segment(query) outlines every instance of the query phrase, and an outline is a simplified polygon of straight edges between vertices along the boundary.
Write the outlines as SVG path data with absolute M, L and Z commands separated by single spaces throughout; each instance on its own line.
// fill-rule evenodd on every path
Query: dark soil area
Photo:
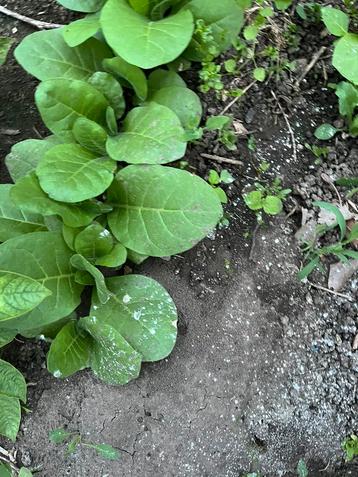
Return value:
M 228 112 L 254 134 L 257 149 L 249 151 L 247 137 L 238 138 L 238 151 L 227 151 L 213 135 L 190 147 L 188 158 L 192 171 L 206 177 L 210 168 L 221 170 L 222 164 L 201 157 L 202 152 L 242 161 L 244 166 L 226 166 L 237 180 L 225 189 L 230 200 L 225 212 L 231 225 L 218 231 L 191 251 L 168 261 L 152 258 L 137 270 L 154 278 L 167 288 L 177 305 L 180 317 L 178 342 L 172 355 L 162 362 L 145 366 L 139 379 L 124 387 L 109 387 L 98 381 L 86 371 L 64 381 L 56 380 L 45 369 L 46 344 L 40 341 L 16 341 L 6 349 L 6 357 L 22 371 L 29 383 L 29 414 L 25 414 L 16 447 L 19 463 L 38 469 L 40 477 L 239 477 L 250 471 L 260 472 L 264 477 L 293 476 L 299 459 L 304 459 L 312 477 L 358 476 L 358 466 L 344 464 L 341 444 L 347 435 L 358 431 L 357 395 L 358 353 L 352 345 L 358 331 L 358 278 L 354 275 L 341 291 L 348 299 L 300 282 L 297 277 L 302 255 L 294 236 L 301 223 L 301 208 L 312 209 L 312 200 L 336 200 L 334 189 L 321 178 L 323 172 L 333 179 L 345 176 L 358 176 L 358 149 L 356 141 L 340 136 L 329 142 L 328 156 L 319 163 L 304 144 L 317 142 L 313 137 L 314 128 L 323 122 L 334 122 L 339 118 L 335 94 L 324 85 L 337 80 L 330 64 L 329 50 L 296 89 L 293 83 L 321 45 L 331 45 L 330 39 L 321 35 L 322 26 L 303 24 L 297 19 L 299 43 L 295 47 L 287 45 L 283 50 L 288 60 L 299 62 L 298 73 L 283 71 L 277 81 L 273 78 L 266 84 L 257 83 Z M 0 95 L 1 181 L 9 181 L 3 161 L 12 145 L 23 139 L 47 135 L 32 100 L 36 81 L 23 72 L 10 54 L 7 64 L 0 69 Z M 294 190 L 284 213 L 257 228 L 255 215 L 243 204 L 242 191 L 254 183 L 261 161 L 267 161 L 271 167 L 264 178 L 281 177 L 285 186 Z M 69 458 L 64 449 L 49 442 L 48 432 L 56 426 L 80 432 L 87 441 L 110 444 L 122 451 L 120 462 L 106 462 L 84 447 Z M 3 6 L 34 18 L 59 23 L 67 23 L 73 16 L 52 1 L 7 0 Z M 20 40 L 34 30 L 28 25 L 0 15 L 0 32 Z M 219 114 L 232 98 L 221 101 L 212 93 L 201 96 L 208 115 Z M 309 279 L 316 285 L 327 287 L 327 275 L 317 272 Z M 240 78 L 224 77 L 227 84 L 235 80 L 236 87 L 245 87 L 250 81 L 244 75 Z M 276 95 L 291 127 L 291 131 L 271 91 Z M 296 143 L 297 157 L 293 154 L 292 133 Z M 7 442 L 2 445 L 10 450 L 12 445 Z

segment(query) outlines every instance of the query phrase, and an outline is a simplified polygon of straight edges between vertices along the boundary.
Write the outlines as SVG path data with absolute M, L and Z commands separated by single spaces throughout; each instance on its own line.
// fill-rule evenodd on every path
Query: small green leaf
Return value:
M 66 451 L 66 455 L 69 455 L 74 454 L 81 441 L 81 436 L 79 435 L 75 435 L 68 444 L 67 447 Z
M 113 248 L 111 252 L 107 255 L 97 258 L 95 263 L 99 266 L 112 267 L 119 267 L 125 263 L 127 259 L 127 251 L 125 247 L 121 244 L 117 243 Z
M 332 204 L 326 202 L 320 201 L 315 201 L 314 200 L 313 205 L 321 208 L 322 209 L 326 210 L 334 215 L 336 219 L 338 225 L 340 229 L 341 234 L 341 239 L 342 241 L 346 234 L 346 221 L 342 213 L 339 209 L 339 208 Z
M 258 35 L 259 31 L 259 29 L 257 26 L 253 25 L 249 25 L 244 28 L 243 34 L 244 38 L 248 41 L 252 41 L 255 40 Z
M 167 107 L 155 103 L 151 103 L 147 106 L 132 109 L 123 122 L 122 129 L 118 136 L 109 137 L 107 143 L 107 151 L 110 157 L 118 161 L 123 161 L 134 164 L 164 164 L 181 158 L 185 155 L 186 145 L 183 138 L 184 132 L 179 119 L 177 115 Z
M 71 433 L 62 428 L 56 428 L 58 429 L 54 429 L 49 432 L 49 440 L 53 443 L 58 444 L 62 443 L 66 440 L 71 436 Z
M 211 169 L 209 172 L 208 182 L 212 185 L 216 185 L 220 184 L 221 180 L 219 175 L 216 170 Z
M 270 7 L 264 7 L 260 9 L 259 12 L 260 15 L 265 18 L 269 18 L 273 16 L 274 14 L 274 10 Z M 292 1 L 291 2 L 292 4 Z
M 92 340 L 90 336 L 77 326 L 76 321 L 69 321 L 61 330 L 52 342 L 47 357 L 47 369 L 54 377 L 63 379 L 70 376 L 79 371 L 89 366 L 90 353 L 92 345 Z
M 302 459 L 300 459 L 297 466 L 297 471 L 298 477 L 308 477 L 308 470 L 304 460 Z
M 339 111 L 342 116 L 347 116 L 350 123 L 352 121 L 353 113 L 355 109 L 358 105 L 358 87 L 356 87 L 352 84 L 346 81 L 342 81 L 337 85 L 336 90 L 336 94 L 339 99 Z
M 250 209 L 255 211 L 263 208 L 263 199 L 262 192 L 260 191 L 255 190 L 248 193 L 243 196 L 244 198 L 245 203 Z
M 346 177 L 348 178 L 341 178 L 336 180 L 336 184 L 340 186 L 349 187 L 358 187 L 358 177 L 352 177 L 350 178 Z
M 106 156 L 106 149 L 105 147 L 108 136 L 106 130 L 96 123 L 84 117 L 79 117 L 74 123 L 72 131 L 74 137 L 79 144 L 84 148 L 98 155 L 102 156 Z
M 101 9 L 104 4 L 106 0 L 57 0 L 60 4 L 69 9 L 81 12 L 87 12 L 85 13 L 95 12 Z
M 229 73 L 233 73 L 235 72 L 237 67 L 237 63 L 235 59 L 228 59 L 230 60 L 226 60 L 224 63 L 225 70 Z
M 217 195 L 219 199 L 222 204 L 227 204 L 228 200 L 227 196 L 224 190 L 220 187 L 215 187 L 214 190 Z
M 120 457 L 119 451 L 111 446 L 112 445 L 104 444 L 97 444 L 90 446 L 94 449 L 95 449 L 100 456 L 108 460 L 118 460 Z
M 228 116 L 218 115 L 220 116 L 212 116 L 207 119 L 205 127 L 209 130 L 222 130 L 226 127 L 232 123 L 232 118 Z
M 224 169 L 223 169 L 220 174 L 220 179 L 222 183 L 226 184 L 230 184 L 234 182 L 235 181 L 235 177 L 233 177 L 231 173 L 228 171 Z
M 18 477 L 33 477 L 33 473 L 28 469 L 24 467 L 22 467 L 19 472 Z
M 280 213 L 282 211 L 283 207 L 282 201 L 279 197 L 275 196 L 268 196 L 263 199 L 263 208 L 264 212 L 270 215 L 276 215 Z
M 143 101 L 147 98 L 148 89 L 146 77 L 142 70 L 136 66 L 128 63 L 120 57 L 116 57 L 110 59 L 104 60 L 103 65 L 104 68 L 107 72 L 112 74 L 120 80 L 123 79 L 131 85 L 139 99 Z
M 96 34 L 96 33 L 100 28 L 99 16 L 95 15 L 88 15 L 88 16 L 79 20 L 73 22 L 65 26 L 63 31 L 63 35 L 66 42 L 70 47 L 75 47 L 83 43 L 90 38 Z
M 98 223 L 94 222 L 78 233 L 74 240 L 74 247 L 77 253 L 82 254 L 87 260 L 94 261 L 98 258 L 108 255 L 112 251 L 114 244 L 113 238 L 110 232 Z
M 0 66 L 4 64 L 6 60 L 8 53 L 14 41 L 12 38 L 0 36 Z
M 315 131 L 314 134 L 317 139 L 323 140 L 327 140 L 332 138 L 339 131 L 335 127 L 327 123 L 320 125 Z
M 116 163 L 107 157 L 101 157 L 75 144 L 64 144 L 56 146 L 46 153 L 44 157 L 36 168 L 36 173 L 39 179 L 42 189 L 48 194 L 51 199 L 68 203 L 77 203 L 97 196 L 103 193 L 109 186 L 113 180 L 113 174 L 116 167 Z M 61 187 L 57 186 L 61 183 Z
M 298 278 L 301 280 L 303 280 L 308 277 L 313 270 L 319 265 L 320 261 L 319 257 L 317 256 L 316 256 L 303 268 L 298 272 Z
M 89 273 L 94 278 L 99 299 L 102 304 L 106 303 L 111 298 L 111 294 L 108 290 L 103 274 L 93 265 L 85 258 L 81 254 L 76 254 L 71 257 L 70 261 L 71 265 L 81 271 L 85 271 Z
M 258 67 L 254 69 L 253 74 L 254 78 L 258 81 L 262 82 L 264 81 L 266 77 L 266 73 L 265 69 L 261 67 Z
M 358 34 L 352 33 L 348 33 L 340 38 L 335 45 L 332 62 L 333 66 L 338 70 L 340 74 L 353 83 L 357 85 L 358 83 L 358 63 L 357 59 L 358 39 Z
M 114 110 L 118 119 L 123 115 L 126 106 L 122 87 L 120 83 L 110 74 L 105 72 L 96 72 L 89 78 L 88 82 L 102 93 L 107 100 L 109 104 Z
M 322 19 L 326 27 L 330 33 L 334 35 L 339 37 L 344 36 L 348 32 L 349 24 L 349 16 L 342 11 L 338 9 L 330 7 L 321 7 L 321 11 Z
M 275 3 L 275 7 L 279 10 L 286 10 L 292 4 L 292 0 L 275 0 L 274 3 Z

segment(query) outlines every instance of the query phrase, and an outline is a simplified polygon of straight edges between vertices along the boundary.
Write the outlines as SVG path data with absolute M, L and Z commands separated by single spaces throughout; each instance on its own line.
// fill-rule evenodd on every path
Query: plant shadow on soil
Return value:
M 348 433 L 357 429 L 357 355 L 350 348 L 357 329 L 357 305 L 303 286 L 297 279 L 301 256 L 293 237 L 300 218 L 286 219 L 283 214 L 258 230 L 253 240 L 244 236 L 255 228 L 255 218 L 243 205 L 241 193 L 248 180 L 243 174 L 254 177 L 255 169 L 263 159 L 270 162 L 272 176 L 280 175 L 288 186 L 297 184 L 296 200 L 307 206 L 316 192 L 329 201 L 331 192 L 320 182 L 320 167 L 313 168 L 313 158 L 302 146 L 322 118 L 337 117 L 331 92 L 317 86 L 318 80 L 314 72 L 311 82 L 305 82 L 303 93 L 292 94 L 283 81 L 273 86 L 279 98 L 289 97 L 291 122 L 298 146 L 298 160 L 293 162 L 290 136 L 283 118 L 277 116 L 267 88 L 256 87 L 230 112 L 252 130 L 256 130 L 257 151 L 249 153 L 245 141 L 239 141 L 239 150 L 229 155 L 244 161 L 247 167 L 230 170 L 237 179 L 228 189 L 230 226 L 202 242 L 191 251 L 168 261 L 151 259 L 136 270 L 157 279 L 171 294 L 179 310 L 179 338 L 173 354 L 162 362 L 144 366 L 139 379 L 124 387 L 111 387 L 99 382 L 87 371 L 63 381 L 55 380 L 45 369 L 46 345 L 42 342 L 16 341 L 6 351 L 6 357 L 22 371 L 30 383 L 28 406 L 32 412 L 24 416 L 16 447 L 21 464 L 40 468 L 39 476 L 106 477 L 238 477 L 245 472 L 259 470 L 265 477 L 294 476 L 298 459 L 304 459 L 312 476 L 357 476 L 357 467 L 342 465 L 341 443 Z M 34 105 L 33 95 L 36 84 L 12 59 L 0 70 L 1 98 L 1 182 L 9 182 L 3 159 L 15 142 L 46 133 Z M 57 426 L 80 431 L 84 438 L 97 443 L 107 442 L 122 451 L 119 462 L 105 462 L 88 450 L 79 450 L 74 456 L 65 457 L 63 448 L 49 443 L 48 432 Z M 53 2 L 13 0 L 6 5 L 26 15 L 50 21 L 67 22 L 70 15 Z M 352 144 L 338 143 L 324 167 L 357 175 L 357 151 Z M 228 156 L 227 152 L 208 140 L 206 144 L 191 146 L 188 157 L 192 167 L 202 176 L 217 165 L 201 158 L 200 153 L 206 151 Z M 28 25 L 0 16 L 1 33 L 15 36 L 17 41 L 33 30 Z M 207 94 L 203 99 L 208 114 L 218 114 L 224 105 Z M 312 56 L 312 37 L 306 35 L 304 56 Z M 357 279 L 346 285 L 351 294 L 357 298 Z M 305 188 L 307 182 L 313 190 Z

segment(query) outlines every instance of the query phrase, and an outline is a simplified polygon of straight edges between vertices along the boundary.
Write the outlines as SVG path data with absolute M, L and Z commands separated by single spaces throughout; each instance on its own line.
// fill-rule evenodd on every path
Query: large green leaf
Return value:
M 69 47 L 66 43 L 63 37 L 63 28 L 59 29 L 36 32 L 25 37 L 15 51 L 15 57 L 22 67 L 33 76 L 42 81 L 59 77 L 71 79 L 88 79 L 94 72 L 102 69 L 102 61 L 106 58 L 113 56 L 111 50 L 103 43 L 93 38 L 74 48 Z
M 77 118 L 85 117 L 96 122 L 101 125 L 105 126 L 106 122 L 106 111 L 108 103 L 105 97 L 95 88 L 86 82 L 78 80 L 72 80 L 59 78 L 45 81 L 39 84 L 35 94 L 35 101 L 45 125 L 55 134 L 61 138 L 69 142 L 73 141 L 72 128 Z
M 117 118 L 121 117 L 125 110 L 125 100 L 123 94 L 123 90 L 121 85 L 111 74 L 104 72 L 97 72 L 88 79 L 89 83 L 101 92 L 105 97 L 108 101 L 110 105 L 114 110 L 116 114 Z
M 150 5 L 150 0 L 128 0 L 129 3 L 134 10 L 138 13 L 145 16 L 149 13 Z
M 116 136 L 109 137 L 107 141 L 107 151 L 110 157 L 118 161 L 123 161 L 135 164 L 161 164 L 171 162 L 181 158 L 185 155 L 186 147 L 184 140 L 184 131 L 177 115 L 168 108 L 151 102 L 148 106 L 140 107 L 132 109 L 123 122 L 122 131 Z
M 48 151 L 37 167 L 36 172 L 43 190 L 54 200 L 71 203 L 80 202 L 97 196 L 103 193 L 109 186 L 113 180 L 113 173 L 116 167 L 116 162 L 106 157 L 101 157 L 75 144 L 63 144 L 55 147 Z
M 73 22 L 69 24 L 64 27 L 63 35 L 66 42 L 70 47 L 75 47 L 83 43 L 94 35 L 100 28 L 100 24 L 98 15 L 90 15 L 84 18 Z
M 130 346 L 130 345 L 116 329 L 110 325 L 99 321 L 95 316 L 80 319 L 80 325 L 92 336 L 95 341 L 91 351 L 90 364 L 91 368 L 95 374 L 97 376 L 108 384 L 117 385 L 125 384 L 138 377 L 141 366 L 141 355 Z
M 4 321 L 13 319 L 23 315 L 29 312 L 35 308 L 46 298 L 51 295 L 51 291 L 42 284 L 31 278 L 18 273 L 8 272 L 0 270 L 0 320 L 1 326 Z
M 30 139 L 19 142 L 12 147 L 10 152 L 6 157 L 5 162 L 11 177 L 14 182 L 25 176 L 36 169 L 37 165 L 47 151 L 62 141 L 54 136 L 51 136 L 43 140 Z
M 95 12 L 101 9 L 104 4 L 106 0 L 57 0 L 60 4 L 69 9 L 81 12 Z
M 52 342 L 47 358 L 47 367 L 48 371 L 58 378 L 65 378 L 89 366 L 89 361 L 91 348 L 93 341 L 90 336 L 77 326 L 76 321 L 69 321 L 61 330 Z
M 80 204 L 70 204 L 58 202 L 50 198 L 41 188 L 35 172 L 19 180 L 12 188 L 10 192 L 10 198 L 15 204 L 25 212 L 29 212 L 45 216 L 58 215 L 62 218 L 65 224 L 71 227 L 79 227 L 88 225 L 96 216 L 100 215 L 100 211 L 98 207 L 88 201 Z
M 121 170 L 118 174 L 108 193 L 108 200 L 114 205 L 114 211 L 109 214 L 109 224 L 113 234 L 124 245 L 134 251 L 145 255 L 156 256 L 167 256 L 182 252 L 191 248 L 213 230 L 222 215 L 222 208 L 219 200 L 213 188 L 200 178 L 182 170 L 160 166 L 147 166 L 129 166 Z
M 339 39 L 336 44 L 334 50 L 332 64 L 341 74 L 343 76 L 354 84 L 358 84 L 358 63 L 357 59 L 358 43 L 358 34 L 349 33 Z
M 21 373 L 14 367 L 5 361 L 0 360 L 0 434 L 14 441 L 19 430 L 21 415 L 21 409 L 19 399 L 26 403 L 26 396 L 27 392 L 26 383 Z
M 341 81 L 336 88 L 336 94 L 339 99 L 339 111 L 342 116 L 347 116 L 349 122 L 351 122 L 354 110 L 358 105 L 358 87 L 357 87 L 350 83 L 345 81 Z
M 220 51 L 226 50 L 237 37 L 244 22 L 243 13 L 242 9 L 238 6 L 235 0 L 224 0 L 207 2 L 207 0 L 193 0 L 184 6 L 183 11 L 190 10 L 196 20 L 202 19 L 206 25 L 210 27 L 216 45 Z M 194 61 L 199 61 L 203 59 L 202 46 L 195 37 L 185 53 L 185 57 Z
M 81 254 L 90 261 L 94 261 L 98 258 L 107 255 L 112 251 L 114 244 L 114 240 L 110 232 L 100 224 L 94 222 L 78 233 L 74 239 L 74 247 L 77 253 Z
M 125 0 L 108 0 L 102 11 L 101 18 L 102 29 L 107 41 L 116 53 L 129 63 L 147 69 L 173 61 L 183 52 L 190 42 L 194 29 L 193 19 L 190 11 L 183 11 L 157 22 L 151 21 L 134 11 Z
M 60 233 L 54 232 L 36 232 L 11 239 L 0 245 L 0 270 L 24 275 L 33 279 L 53 293 L 43 300 L 35 309 L 20 317 L 0 323 L 3 328 L 13 329 L 19 332 L 37 328 L 44 326 L 69 315 L 80 304 L 80 295 L 83 287 L 74 282 L 75 271 L 70 264 L 70 258 L 72 253 L 65 244 Z
M 165 87 L 154 92 L 152 96 L 149 97 L 149 100 L 171 109 L 179 118 L 184 129 L 195 129 L 200 123 L 202 115 L 202 106 L 199 97 L 191 90 L 187 88 L 179 86 L 172 86 L 170 87 Z
M 82 147 L 102 156 L 106 155 L 106 143 L 108 136 L 107 132 L 103 127 L 96 123 L 84 117 L 79 117 L 75 122 L 73 127 L 72 132 L 76 140 Z
M 41 215 L 28 213 L 23 211 L 14 204 L 10 198 L 10 190 L 14 187 L 10 184 L 0 184 L 0 243 L 16 236 L 37 231 L 46 230 L 43 217 Z
M 103 274 L 90 262 L 86 258 L 79 254 L 76 254 L 71 257 L 71 265 L 78 269 L 78 270 L 88 272 L 93 278 L 95 282 L 98 295 L 99 299 L 101 303 L 106 303 L 110 298 L 111 294 L 108 290 Z
M 156 361 L 164 358 L 169 355 L 175 344 L 177 333 L 177 313 L 175 305 L 167 291 L 156 281 L 148 277 L 137 275 L 128 275 L 107 279 L 107 285 L 112 294 L 110 300 L 105 304 L 101 304 L 94 293 L 90 315 L 96 318 L 99 327 L 110 325 L 138 352 L 142 355 L 143 361 Z
M 349 25 L 349 16 L 339 9 L 334 8 L 330 7 L 323 7 L 319 10 L 321 11 L 322 19 L 326 27 L 330 33 L 336 36 L 341 36 L 345 35 L 348 31 Z
M 145 100 L 147 96 L 147 80 L 145 75 L 141 69 L 136 66 L 132 65 L 128 63 L 120 57 L 115 57 L 103 61 L 103 66 L 106 71 L 112 74 L 118 78 L 126 81 L 134 90 L 136 94 L 140 100 Z
M 161 69 L 159 68 L 150 73 L 147 83 L 148 85 L 148 95 L 151 96 L 157 91 L 164 88 L 177 86 L 185 88 L 186 84 L 184 80 L 176 73 L 173 71 Z

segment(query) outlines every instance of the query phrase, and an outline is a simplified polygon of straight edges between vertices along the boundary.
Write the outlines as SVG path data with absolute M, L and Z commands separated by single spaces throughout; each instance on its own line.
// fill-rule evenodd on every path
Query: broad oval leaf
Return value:
M 72 48 L 67 45 L 63 37 L 63 28 L 59 29 L 36 32 L 25 37 L 15 51 L 15 57 L 22 67 L 29 73 L 42 81 L 59 77 L 77 80 L 89 78 L 94 72 L 102 69 L 102 61 L 113 56 L 111 50 L 103 43 L 93 38 L 76 47 Z
M 161 164 L 171 162 L 181 158 L 185 155 L 186 147 L 184 140 L 184 131 L 177 115 L 168 108 L 151 102 L 148 106 L 140 107 L 132 109 L 125 119 L 122 126 L 122 130 L 117 136 L 109 137 L 107 143 L 107 151 L 109 156 L 118 161 L 123 161 L 135 164 Z
M 147 81 L 149 94 L 151 96 L 157 91 L 164 88 L 169 87 L 174 87 L 174 86 L 186 88 L 186 83 L 178 74 L 173 71 L 161 69 L 159 68 L 150 73 Z
M 51 291 L 42 284 L 31 278 L 18 273 L 0 271 L 0 322 L 2 326 L 5 321 L 21 316 L 37 307 L 45 298 L 51 295 Z
M 101 157 L 75 144 L 65 144 L 54 147 L 47 153 L 37 167 L 36 172 L 43 190 L 53 199 L 64 202 L 73 203 L 80 202 L 97 196 L 103 193 L 109 186 L 113 179 L 113 173 L 116 167 L 116 163 L 112 160 L 106 157 Z
M 93 341 L 87 333 L 77 326 L 76 321 L 69 321 L 60 331 L 52 342 L 47 357 L 47 370 L 57 378 L 65 378 L 89 366 L 90 353 Z
M 100 28 L 100 24 L 98 15 L 90 15 L 84 18 L 73 22 L 65 26 L 63 31 L 63 35 L 66 43 L 71 47 L 75 47 L 83 43 L 94 35 Z
M 353 83 L 358 85 L 358 63 L 357 59 L 358 43 L 358 34 L 348 33 L 339 39 L 335 45 L 332 62 L 334 67 L 347 79 Z
M 97 72 L 89 78 L 88 82 L 102 93 L 108 101 L 110 105 L 114 110 L 116 114 L 117 118 L 121 117 L 125 110 L 126 105 L 121 84 L 110 74 L 105 72 Z
M 127 259 L 127 250 L 122 244 L 118 243 L 114 245 L 112 250 L 108 255 L 103 256 L 96 259 L 96 265 L 100 266 L 111 267 L 119 267 L 125 263 Z
M 11 239 L 0 245 L 0 269 L 5 272 L 21 274 L 30 277 L 50 290 L 53 293 L 43 300 L 36 308 L 25 315 L 8 321 L 2 322 L 1 327 L 16 330 L 20 333 L 24 331 L 43 327 L 68 315 L 80 304 L 80 297 L 83 287 L 74 282 L 75 271 L 70 264 L 70 258 L 72 253 L 65 244 L 60 233 L 54 232 L 36 232 Z
M 105 97 L 95 88 L 89 84 L 83 81 L 58 78 L 45 81 L 39 84 L 35 94 L 35 100 L 41 116 L 45 124 L 54 134 L 67 141 L 72 142 L 73 138 L 72 128 L 76 120 L 81 117 L 85 117 L 101 125 L 106 126 L 106 111 L 108 103 Z
M 138 377 L 140 372 L 142 357 L 123 337 L 115 328 L 108 324 L 99 322 L 95 317 L 87 317 L 80 320 L 80 325 L 89 333 L 95 341 L 92 347 L 90 362 L 91 369 L 96 376 L 108 384 L 117 385 L 123 385 Z
M 71 265 L 78 269 L 78 270 L 88 272 L 93 278 L 95 282 L 98 295 L 99 299 L 101 303 L 106 303 L 110 298 L 111 294 L 108 290 L 106 284 L 103 274 L 93 265 L 86 258 L 79 254 L 76 254 L 71 257 Z
M 328 123 L 325 123 L 316 128 L 314 134 L 317 139 L 324 140 L 328 140 L 332 138 L 338 131 L 339 130 L 332 125 Z
M 131 64 L 148 69 L 173 61 L 183 52 L 190 42 L 194 29 L 193 17 L 190 11 L 183 11 L 169 17 L 156 22 L 151 21 L 134 11 L 125 0 L 108 0 L 102 11 L 101 18 L 101 23 L 104 35 L 108 43 L 118 55 Z
M 71 10 L 88 13 L 93 12 L 95 12 L 101 9 L 104 4 L 106 0 L 57 0 L 60 4 L 67 8 Z
M 30 139 L 19 142 L 12 147 L 10 152 L 6 157 L 5 162 L 11 177 L 14 182 L 25 176 L 35 170 L 37 165 L 47 151 L 51 149 L 55 145 L 60 144 L 62 141 L 54 136 L 51 136 L 43 140 Z
M 79 117 L 75 122 L 72 131 L 74 137 L 79 144 L 86 149 L 102 156 L 106 155 L 106 143 L 108 136 L 107 131 L 98 124 L 84 117 Z
M 1 359 L 0 360 L 0 395 L 3 394 L 19 399 L 25 403 L 27 396 L 27 388 L 25 380 L 22 374 L 13 366 L 9 363 Z
M 137 275 L 129 275 L 107 279 L 107 285 L 112 294 L 110 300 L 104 305 L 100 303 L 94 292 L 90 316 L 95 319 L 99 327 L 110 325 L 138 352 L 142 355 L 143 361 L 155 361 L 163 359 L 170 354 L 175 344 L 177 333 L 177 312 L 174 302 L 166 290 L 156 281 L 148 277 Z
M 319 10 L 321 11 L 322 19 L 326 27 L 330 33 L 336 36 L 341 36 L 345 35 L 348 31 L 349 25 L 349 16 L 339 9 L 334 8 L 330 7 L 323 7 Z
M 16 206 L 10 198 L 10 192 L 13 186 L 10 184 L 0 184 L 0 243 L 17 236 L 37 231 L 46 230 L 46 226 L 44 222 L 44 218 L 38 214 L 27 213 Z
M 114 211 L 109 214 L 109 225 L 112 232 L 119 241 L 128 248 L 144 255 L 155 256 L 167 256 L 182 252 L 191 248 L 213 230 L 222 215 L 222 208 L 219 200 L 212 187 L 200 178 L 182 170 L 160 166 L 144 166 L 129 166 L 121 170 L 118 174 L 108 193 L 108 199 L 114 207 Z
M 10 198 L 16 205 L 24 211 L 46 216 L 59 215 L 63 220 L 65 224 L 71 227 L 79 227 L 88 225 L 97 216 L 101 214 L 101 209 L 91 202 L 85 202 L 78 204 L 61 203 L 51 199 L 41 188 L 36 174 L 33 173 L 19 180 L 12 188 L 10 192 Z
M 98 258 L 108 255 L 112 251 L 114 244 L 114 240 L 110 232 L 98 223 L 93 223 L 78 233 L 74 239 L 74 247 L 77 253 L 81 254 L 90 261 L 94 261 Z
M 134 90 L 136 94 L 140 100 L 145 100 L 147 96 L 148 89 L 146 76 L 141 69 L 127 62 L 119 57 L 115 57 L 103 61 L 103 67 L 107 72 L 112 74 L 120 79 L 124 79 Z
M 17 434 L 19 430 L 21 417 L 21 408 L 20 404 L 19 399 L 0 393 L 0 434 L 15 442 Z M 11 472 L 9 475 L 12 476 Z
M 174 86 L 170 87 L 167 87 L 160 89 L 153 94 L 149 99 L 154 102 L 171 109 L 179 118 L 184 129 L 195 129 L 200 123 L 202 115 L 202 106 L 199 98 L 191 89 L 178 86 Z
M 10 330 L 2 329 L 0 327 L 0 348 L 1 348 L 5 346 L 11 342 L 16 336 L 16 332 Z

